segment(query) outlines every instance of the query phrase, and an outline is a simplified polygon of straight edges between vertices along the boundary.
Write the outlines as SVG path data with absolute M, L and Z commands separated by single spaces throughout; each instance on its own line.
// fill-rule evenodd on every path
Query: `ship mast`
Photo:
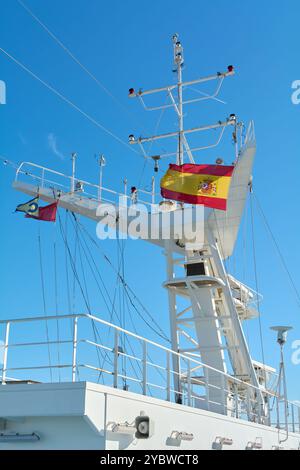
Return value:
M 199 249 L 188 248 L 184 240 L 173 237 L 169 239 L 148 237 L 144 240 L 164 248 L 164 253 L 166 257 L 167 279 L 164 285 L 168 293 L 169 301 L 169 313 L 172 350 L 187 356 L 194 356 L 210 367 L 205 377 L 201 377 L 201 370 L 192 371 L 188 377 L 182 368 L 178 356 L 173 355 L 172 369 L 174 378 L 174 391 L 179 403 L 186 387 L 195 387 L 194 397 L 199 408 L 209 407 L 209 403 L 215 403 L 207 409 L 223 414 L 228 414 L 228 401 L 232 393 L 232 383 L 224 383 L 219 371 L 227 374 L 227 363 L 231 363 L 233 376 L 256 387 L 249 398 L 252 408 L 251 418 L 261 421 L 266 418 L 264 396 L 259 387 L 258 380 L 243 331 L 241 320 L 253 317 L 253 309 L 249 308 L 254 295 L 252 291 L 227 273 L 224 266 L 224 259 L 232 254 L 246 199 L 256 147 L 254 129 L 250 126 L 243 144 L 238 148 L 239 140 L 237 134 L 241 129 L 241 125 L 233 113 L 224 119 L 211 124 L 198 125 L 184 130 L 183 106 L 217 98 L 225 78 L 232 76 L 234 72 L 233 66 L 228 66 L 227 71 L 188 81 L 182 82 L 183 49 L 177 35 L 173 35 L 174 58 L 178 83 L 145 91 L 129 88 L 129 98 L 138 98 L 145 110 L 150 111 L 173 108 L 178 115 L 178 129 L 164 134 L 136 138 L 132 133 L 129 137 L 129 144 L 139 145 L 145 158 L 154 160 L 156 169 L 160 159 L 173 157 L 180 166 L 187 158 L 189 162 L 195 163 L 194 154 L 202 150 L 216 147 L 220 142 L 226 129 L 232 127 L 237 159 L 229 193 L 226 213 L 222 211 L 204 210 L 205 238 L 203 248 Z M 97 211 L 100 205 L 105 202 L 101 195 L 104 189 L 86 182 L 81 183 L 88 187 L 100 191 L 95 199 L 86 197 L 84 192 L 74 193 L 75 165 L 71 180 L 71 192 L 59 189 L 59 206 L 101 222 L 101 218 Z M 54 175 L 63 176 L 59 173 L 31 164 L 30 176 L 35 171 L 41 171 L 41 177 L 35 177 L 32 185 L 18 180 L 23 173 L 24 162 L 18 169 L 14 187 L 28 194 L 37 194 L 37 181 L 41 181 L 38 188 L 40 198 L 50 202 L 55 198 L 52 180 Z M 173 139 L 178 138 L 177 150 L 153 156 L 148 154 L 144 144 L 167 139 Z M 190 134 L 205 132 L 212 130 L 220 131 L 216 141 L 210 145 L 190 147 L 187 138 Z M 215 92 L 191 99 L 183 99 L 184 88 L 209 82 L 217 82 Z M 115 218 L 109 218 L 111 226 L 131 236 L 128 217 L 120 211 Z M 148 96 L 158 93 L 166 94 L 170 101 L 166 104 L 151 107 L 144 101 Z M 157 213 L 148 212 L 149 227 L 157 217 Z M 174 206 L 176 211 L 182 215 L 186 208 Z M 50 174 L 51 184 L 48 188 L 45 174 Z M 200 389 L 205 385 L 207 392 L 206 398 Z M 106 190 L 111 195 L 114 191 Z
M 164 240 L 167 269 L 167 280 L 164 285 L 168 292 L 171 341 L 173 350 L 188 355 L 194 355 L 214 369 L 228 373 L 226 355 L 230 361 L 234 375 L 258 388 L 259 384 L 243 331 L 238 311 L 238 307 L 247 313 L 247 306 L 242 302 L 238 305 L 233 295 L 235 289 L 239 290 L 241 299 L 245 295 L 249 297 L 251 293 L 240 283 L 226 273 L 223 261 L 224 256 L 222 242 L 214 232 L 214 222 L 205 217 L 205 239 L 203 249 L 186 248 L 184 240 L 179 240 L 183 257 L 179 259 L 174 256 L 176 239 Z M 163 139 L 178 137 L 178 152 L 161 154 L 159 158 L 176 156 L 177 165 L 182 165 L 186 154 L 191 163 L 195 163 L 194 153 L 209 148 L 216 147 L 220 142 L 227 127 L 232 126 L 232 140 L 235 147 L 235 162 L 238 162 L 240 154 L 238 134 L 243 127 L 234 113 L 214 124 L 201 125 L 184 130 L 184 105 L 214 99 L 219 93 L 225 78 L 234 74 L 234 68 L 230 65 L 225 72 L 185 82 L 182 79 L 182 70 L 184 62 L 183 49 L 177 33 L 172 38 L 173 43 L 175 71 L 177 74 L 177 84 L 145 91 L 141 90 L 136 92 L 132 87 L 129 91 L 129 97 L 137 97 L 147 111 L 159 110 L 173 107 L 178 117 L 178 130 L 164 134 L 137 138 L 132 133 L 129 137 L 129 144 L 138 144 L 146 158 L 155 158 L 156 166 L 158 157 L 149 157 L 143 144 Z M 226 414 L 230 384 L 221 383 L 219 375 L 211 370 L 205 378 L 195 376 L 196 381 L 205 381 L 210 391 L 211 397 L 216 404 L 214 411 Z M 240 184 L 238 191 L 242 202 L 246 196 L 248 182 L 245 178 L 249 177 L 248 172 L 252 165 L 256 144 L 248 148 L 244 146 L 246 154 L 241 163 L 241 170 L 237 167 L 234 185 Z M 186 137 L 190 134 L 213 130 L 221 130 L 217 142 L 209 146 L 190 147 Z M 183 100 L 183 88 L 217 80 L 216 91 L 210 95 L 205 94 L 199 98 Z M 177 357 L 173 357 L 173 370 L 175 371 L 174 386 L 177 402 L 181 401 L 182 392 L 187 385 L 187 378 L 181 371 L 181 364 Z M 146 106 L 145 97 L 156 93 L 167 93 L 171 103 L 154 107 Z M 254 412 L 258 418 L 265 415 L 263 396 L 259 393 L 255 399 Z M 228 212 L 236 211 L 236 205 L 233 201 Z M 199 394 L 199 407 L 205 407 Z M 182 310 L 181 306 L 183 299 L 188 305 Z M 182 273 L 178 278 L 178 266 L 182 267 Z M 218 211 L 214 211 L 215 218 L 219 217 Z M 238 209 L 240 213 L 243 206 L 243 201 Z M 173 93 L 177 90 L 177 101 Z
M 187 154 L 190 163 L 195 163 L 193 153 L 210 148 L 216 147 L 220 142 L 223 136 L 225 129 L 229 126 L 234 126 L 236 135 L 242 124 L 238 123 L 234 114 L 231 114 L 223 120 L 211 124 L 199 125 L 189 129 L 184 129 L 184 106 L 210 100 L 215 100 L 220 92 L 225 78 L 234 75 L 234 67 L 230 64 L 225 72 L 218 72 L 212 75 L 184 82 L 182 79 L 182 71 L 184 63 L 183 47 L 179 39 L 178 34 L 174 34 L 172 38 L 173 44 L 173 57 L 175 68 L 173 71 L 177 73 L 177 83 L 163 87 L 146 90 L 139 89 L 137 92 L 134 88 L 129 88 L 129 98 L 138 98 L 143 107 L 146 111 L 152 111 L 163 110 L 173 108 L 177 115 L 178 119 L 178 130 L 163 134 L 146 137 L 141 136 L 137 138 L 132 134 L 129 135 L 129 144 L 134 145 L 139 145 L 145 158 L 149 158 L 154 159 L 157 166 L 159 159 L 176 157 L 176 164 L 182 165 Z M 144 144 L 146 143 L 174 138 L 178 137 L 177 152 L 168 152 L 153 156 L 148 154 Z M 219 130 L 220 132 L 216 142 L 209 145 L 190 148 L 187 137 L 190 134 L 206 132 L 212 130 Z M 213 93 L 190 99 L 184 100 L 183 95 L 184 88 L 191 87 L 216 80 L 217 84 Z M 150 106 L 146 104 L 146 98 L 152 94 L 166 94 L 170 101 L 166 104 L 155 106 Z M 177 89 L 177 100 L 174 94 Z
M 182 166 L 183 162 L 183 142 L 184 136 L 183 132 L 184 128 L 183 115 L 183 98 L 182 75 L 182 70 L 184 62 L 183 52 L 183 48 L 179 40 L 178 34 L 173 35 L 174 53 L 174 62 L 177 69 L 178 89 L 178 121 L 179 125 L 178 144 L 178 151 L 177 164 Z

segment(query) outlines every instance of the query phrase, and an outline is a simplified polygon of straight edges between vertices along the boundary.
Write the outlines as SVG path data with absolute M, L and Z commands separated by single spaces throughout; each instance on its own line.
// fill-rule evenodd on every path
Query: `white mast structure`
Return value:
M 174 257 L 174 240 L 165 243 L 165 251 L 167 262 L 167 280 L 164 285 L 168 291 L 169 300 L 172 349 L 181 353 L 194 355 L 213 368 L 227 373 L 226 352 L 232 365 L 234 375 L 240 379 L 259 387 L 258 379 L 249 352 L 241 324 L 240 316 L 247 318 L 254 314 L 247 309 L 247 304 L 252 294 L 248 288 L 227 275 L 223 262 L 231 253 L 246 195 L 255 148 L 255 143 L 253 138 L 250 146 L 244 145 L 244 154 L 237 166 L 233 179 L 227 214 L 220 211 L 207 210 L 205 220 L 205 244 L 203 250 L 186 250 L 183 245 L 181 259 Z M 215 99 L 221 88 L 224 79 L 234 74 L 234 66 L 229 66 L 226 72 L 186 82 L 182 82 L 182 70 L 184 61 L 182 45 L 177 34 L 173 36 L 174 52 L 174 62 L 177 73 L 177 85 L 173 85 L 135 93 L 134 89 L 129 90 L 129 97 L 138 97 L 145 108 L 150 110 L 164 109 L 173 106 L 178 116 L 179 131 L 150 137 L 135 139 L 132 134 L 129 140 L 131 144 L 139 144 L 146 155 L 143 143 L 178 136 L 177 164 L 182 165 L 186 153 L 190 162 L 195 163 L 193 153 L 208 147 L 190 148 L 186 135 L 196 132 L 201 132 L 213 129 L 221 129 L 221 133 L 215 145 L 219 143 L 227 126 L 234 126 L 233 139 L 236 150 L 236 158 L 238 162 L 238 132 L 243 125 L 237 121 L 236 115 L 232 114 L 225 120 L 211 125 L 206 125 L 184 130 L 183 115 L 183 105 L 211 99 Z M 206 377 L 197 377 L 197 371 L 194 371 L 194 382 L 204 381 L 209 384 L 210 399 L 216 403 L 215 412 L 226 412 L 226 394 L 224 390 L 228 389 L 228 384 L 221 383 L 222 378 L 211 370 Z M 183 101 L 183 87 L 215 80 L 219 81 L 214 94 L 191 100 Z M 167 91 L 172 104 L 150 108 L 145 105 L 143 97 L 147 95 Z M 187 378 L 181 375 L 179 358 L 174 356 L 173 365 L 176 375 L 174 386 L 180 402 L 183 387 L 187 386 Z M 258 413 L 264 413 L 263 395 L 251 398 L 258 409 Z M 186 308 L 180 311 L 178 298 L 183 298 L 189 303 Z M 184 269 L 181 277 L 176 277 L 175 269 L 179 265 Z M 178 98 L 177 103 L 172 93 L 176 87 Z M 234 238 L 229 243 L 225 236 Z M 234 291 L 239 293 L 238 298 L 234 298 Z M 171 156 L 170 152 L 159 157 Z M 236 198 L 238 190 L 240 199 Z M 182 341 L 186 346 L 181 346 Z
M 181 372 L 181 360 L 173 354 L 174 388 L 177 401 L 180 403 L 184 387 L 193 387 L 193 396 L 199 396 L 198 408 L 205 408 L 210 402 L 210 410 L 226 415 L 230 392 L 235 385 L 225 382 L 224 376 L 212 370 L 230 373 L 245 383 L 245 393 L 251 405 L 253 415 L 248 419 L 258 419 L 263 422 L 268 420 L 263 390 L 264 384 L 259 382 L 243 331 L 241 321 L 259 315 L 252 305 L 256 294 L 225 271 L 224 260 L 232 255 L 249 187 L 256 146 L 253 122 L 249 127 L 245 139 L 239 143 L 238 136 L 241 132 L 242 124 L 238 122 L 234 114 L 223 120 L 213 124 L 203 125 L 184 130 L 183 107 L 185 105 L 216 98 L 222 86 L 224 79 L 234 74 L 234 68 L 229 66 L 227 71 L 191 81 L 182 82 L 183 50 L 178 35 L 173 35 L 174 58 L 177 74 L 177 84 L 145 91 L 130 89 L 129 96 L 138 98 L 146 110 L 154 110 L 174 108 L 178 116 L 179 130 L 155 136 L 136 138 L 130 134 L 129 142 L 140 146 L 145 157 L 154 159 L 156 166 L 162 157 L 176 157 L 177 164 L 182 164 L 186 156 L 191 163 L 195 162 L 194 153 L 204 149 L 216 147 L 221 140 L 226 128 L 233 127 L 233 138 L 236 150 L 236 162 L 228 198 L 226 212 L 204 208 L 205 239 L 203 249 L 194 250 L 186 247 L 184 240 L 172 239 L 167 241 L 161 238 L 155 239 L 148 238 L 147 241 L 164 248 L 167 266 L 167 279 L 163 285 L 168 290 L 170 326 L 172 350 L 198 358 L 212 369 L 206 369 L 206 377 L 197 376 L 197 368 L 190 371 L 190 375 Z M 49 202 L 59 195 L 59 206 L 97 221 L 101 221 L 97 211 L 102 202 L 102 190 L 96 185 L 89 185 L 97 189 L 98 195 L 93 199 L 74 192 L 75 173 L 71 178 L 71 192 L 62 189 L 54 190 L 45 184 L 45 173 L 50 170 L 31 164 L 30 171 L 41 170 L 41 181 L 32 183 L 22 182 L 20 176 L 23 171 L 22 163 L 13 186 L 27 194 L 34 195 L 39 187 L 39 197 Z M 178 137 L 178 147 L 176 152 L 153 157 L 148 156 L 143 143 Z M 183 101 L 183 91 L 185 87 L 204 83 L 216 80 L 217 86 L 213 94 Z M 220 131 L 217 141 L 210 145 L 190 148 L 187 139 L 188 134 L 208 131 L 213 129 Z M 168 94 L 171 103 L 162 106 L 150 107 L 146 106 L 144 99 L 147 95 L 164 92 Z M 128 230 L 130 218 L 124 223 L 120 212 L 115 220 L 111 220 L 111 226 Z M 181 206 L 173 211 L 182 212 L 186 207 Z M 150 223 L 157 214 L 148 214 Z M 206 386 L 207 393 L 204 397 L 202 384 Z M 248 388 L 246 384 L 250 384 L 257 388 Z M 173 94 L 177 89 L 177 101 Z M 177 275 L 177 270 L 181 268 L 181 274 Z M 85 186 L 89 184 L 81 180 Z M 228 370 L 229 363 L 232 370 Z

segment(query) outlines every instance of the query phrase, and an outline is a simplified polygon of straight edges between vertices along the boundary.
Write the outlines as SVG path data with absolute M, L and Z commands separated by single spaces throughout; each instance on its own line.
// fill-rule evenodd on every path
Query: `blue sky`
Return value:
M 179 31 L 185 50 L 185 79 L 191 79 L 225 69 L 230 64 L 236 65 L 237 75 L 225 83 L 221 96 L 228 104 L 212 103 L 189 109 L 186 122 L 195 125 L 219 120 L 234 112 L 245 122 L 255 119 L 258 148 L 254 173 L 255 192 L 263 207 L 297 287 L 300 281 L 298 240 L 299 228 L 299 189 L 296 174 L 299 170 L 300 126 L 300 107 L 291 103 L 291 83 L 300 77 L 298 54 L 298 23 L 300 7 L 296 0 L 265 2 L 255 0 L 248 2 L 214 0 L 210 2 L 189 0 L 184 4 L 176 0 L 130 1 L 48 1 L 26 0 L 27 5 L 110 91 L 117 98 L 118 104 L 92 81 L 23 9 L 16 0 L 1 0 L 0 46 L 6 50 L 90 115 L 125 141 L 130 133 L 138 135 L 153 132 L 159 115 L 144 112 L 136 101 L 129 101 L 127 95 L 128 87 L 146 88 L 168 84 L 173 81 L 171 35 Z M 6 57 L 0 53 L 0 78 L 7 84 L 7 104 L 0 107 L 1 130 L 0 155 L 17 162 L 29 160 L 70 174 L 70 154 L 75 150 L 78 154 L 77 171 L 81 178 L 96 182 L 97 168 L 94 155 L 100 152 L 106 154 L 104 185 L 120 190 L 122 178 L 128 177 L 130 184 L 136 185 L 141 178 L 143 159 L 102 131 L 32 78 Z M 27 198 L 11 189 L 13 172 L 5 167 L 0 167 L 2 212 L 1 249 L 1 317 L 43 314 L 37 241 L 38 227 L 34 221 L 24 220 L 20 214 L 13 214 L 14 207 Z M 300 313 L 299 305 L 256 211 L 255 230 L 259 287 L 264 296 L 262 319 L 266 362 L 276 367 L 278 354 L 269 326 L 285 322 L 294 326 L 287 349 L 290 398 L 300 398 L 299 374 L 300 366 L 291 365 L 291 341 L 300 338 Z M 126 245 L 126 278 L 164 328 L 168 329 L 166 293 L 160 287 L 165 278 L 164 261 L 159 249 L 130 240 Z M 40 228 L 43 245 L 48 311 L 53 311 L 53 242 L 60 239 L 58 225 L 42 224 Z M 243 238 L 240 237 L 236 254 L 230 265 L 237 275 L 246 274 L 246 280 L 254 288 L 253 259 L 249 236 L 246 245 L 246 263 L 242 259 Z M 261 361 L 257 320 L 246 326 L 252 355 Z M 60 311 L 67 308 L 64 280 L 64 262 L 62 254 L 59 263 L 60 284 L 59 293 Z M 91 296 L 94 301 L 93 310 L 107 318 L 107 313 L 91 280 Z M 171 130 L 175 124 L 174 116 L 166 112 L 159 131 Z M 116 242 L 104 242 L 103 249 L 116 261 Z M 152 173 L 152 166 L 148 165 L 143 173 L 142 186 L 148 186 Z M 99 257 L 99 265 L 109 284 L 114 278 Z M 231 147 L 227 146 L 222 154 L 226 162 L 232 162 Z M 143 334 L 143 324 L 136 318 L 136 328 Z M 82 299 L 77 295 L 76 308 L 83 309 Z M 88 230 L 94 235 L 95 225 L 87 223 Z M 211 162 L 222 150 L 207 156 Z M 199 161 L 206 162 L 206 155 L 202 154 Z M 290 179 L 291 173 L 295 174 L 295 181 Z

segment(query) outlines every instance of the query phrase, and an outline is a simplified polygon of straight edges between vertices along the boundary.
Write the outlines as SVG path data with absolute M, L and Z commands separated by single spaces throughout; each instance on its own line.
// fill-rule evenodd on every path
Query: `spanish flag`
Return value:
M 165 175 L 161 180 L 161 193 L 162 197 L 191 204 L 201 204 L 207 207 L 223 210 L 226 210 L 227 199 L 232 175 L 235 166 L 212 165 L 202 164 L 203 165 L 190 164 L 186 164 L 179 166 L 174 164 L 170 164 L 169 169 Z

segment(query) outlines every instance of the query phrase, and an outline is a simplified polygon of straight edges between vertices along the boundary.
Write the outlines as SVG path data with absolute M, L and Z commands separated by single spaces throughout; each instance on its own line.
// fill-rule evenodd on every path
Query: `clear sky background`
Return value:
M 1 0 L 0 46 L 6 50 L 103 125 L 126 142 L 130 132 L 136 135 L 153 133 L 159 116 L 141 109 L 138 102 L 127 98 L 128 87 L 145 88 L 165 85 L 174 81 L 171 36 L 177 31 L 185 48 L 185 79 L 191 79 L 225 70 L 229 64 L 235 65 L 237 73 L 234 78 L 226 81 L 220 97 L 229 104 L 213 103 L 188 108 L 187 125 L 214 122 L 235 112 L 245 123 L 254 118 L 258 148 L 254 172 L 254 186 L 297 287 L 300 281 L 299 222 L 299 189 L 300 107 L 291 103 L 291 82 L 300 78 L 299 55 L 299 2 L 295 0 L 265 2 L 254 0 L 248 2 L 215 0 L 162 1 L 78 0 L 26 0 L 26 4 L 101 82 L 115 96 L 115 100 L 102 90 L 47 34 L 15 0 Z M 98 128 L 36 81 L 5 56 L 0 53 L 0 78 L 7 84 L 7 104 L 0 107 L 0 154 L 14 162 L 31 161 L 69 174 L 71 170 L 70 154 L 75 150 L 78 154 L 77 174 L 83 179 L 97 182 L 97 166 L 94 155 L 101 152 L 106 155 L 104 185 L 120 190 L 123 177 L 127 177 L 132 185 L 148 186 L 153 172 L 152 164 L 145 167 L 142 158 Z M 48 313 L 54 313 L 53 274 L 53 242 L 61 243 L 58 224 L 54 225 L 30 221 L 13 212 L 18 203 L 26 201 L 26 196 L 12 190 L 13 170 L 1 165 L 1 281 L 0 312 L 2 318 L 43 314 L 37 237 L 40 226 L 46 283 Z M 290 399 L 300 399 L 299 367 L 291 363 L 291 342 L 300 338 L 300 306 L 256 210 L 254 211 L 259 289 L 265 297 L 262 306 L 262 323 L 266 363 L 277 367 L 279 353 L 274 336 L 269 330 L 270 325 L 286 323 L 295 326 L 286 349 Z M 160 284 L 165 280 L 164 261 L 159 250 L 141 242 L 128 241 L 125 248 L 126 279 L 164 329 L 168 330 L 167 297 Z M 243 229 L 234 258 L 229 264 L 231 271 L 255 287 L 251 239 L 247 233 L 250 226 L 249 207 L 247 228 Z M 67 309 L 64 256 L 60 245 L 59 274 L 59 311 L 64 314 Z M 261 361 L 258 320 L 253 320 L 246 328 L 253 357 Z M 106 318 L 110 317 L 92 280 L 88 276 L 93 312 Z M 199 162 L 212 162 L 220 153 L 228 164 L 232 162 L 233 149 L 229 144 L 213 153 L 199 155 Z M 174 114 L 165 113 L 158 131 L 172 130 L 177 123 Z M 109 286 L 115 285 L 115 278 L 95 251 L 96 260 Z M 106 241 L 101 246 L 116 262 L 116 242 Z M 134 324 L 140 334 L 156 338 L 137 317 Z M 78 292 L 75 296 L 75 311 L 84 311 L 84 305 Z M 94 224 L 87 222 L 88 230 L 95 236 Z M 124 326 L 132 329 L 128 318 Z

